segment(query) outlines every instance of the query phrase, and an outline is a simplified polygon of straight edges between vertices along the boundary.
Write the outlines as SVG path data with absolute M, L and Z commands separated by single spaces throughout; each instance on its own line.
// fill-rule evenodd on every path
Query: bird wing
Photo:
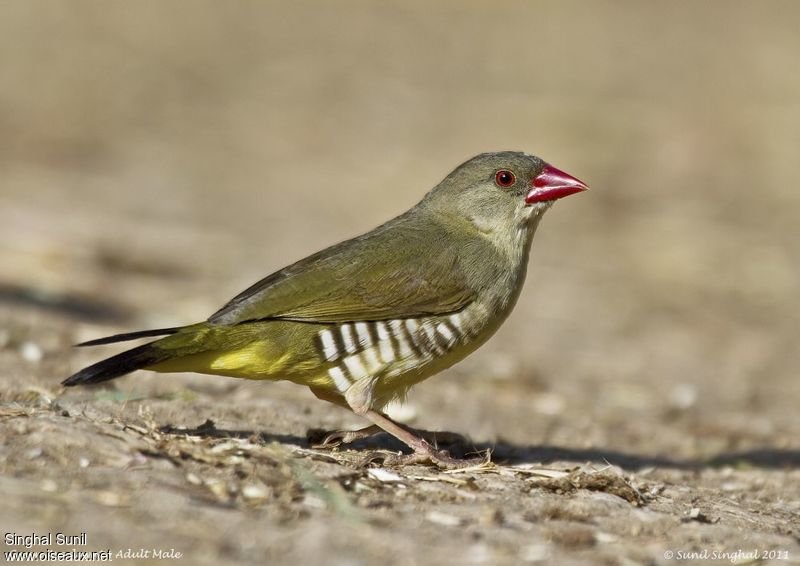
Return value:
M 455 245 L 447 245 L 449 238 L 445 230 L 432 225 L 404 222 L 402 217 L 367 234 L 333 246 L 306 258 L 263 279 L 241 293 L 208 319 L 211 323 L 232 325 L 255 320 L 278 319 L 306 322 L 334 323 L 428 316 L 457 312 L 473 301 L 474 295 L 459 266 Z

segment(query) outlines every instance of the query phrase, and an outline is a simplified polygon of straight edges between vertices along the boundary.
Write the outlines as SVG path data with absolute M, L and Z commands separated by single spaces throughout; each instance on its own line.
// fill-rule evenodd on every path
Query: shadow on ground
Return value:
M 629 470 L 639 470 L 652 467 L 694 470 L 727 466 L 784 469 L 800 468 L 800 451 L 768 448 L 734 452 L 725 452 L 708 459 L 679 459 L 657 456 L 627 453 L 599 448 L 579 449 L 542 445 L 521 445 L 500 441 L 493 443 L 471 443 L 456 433 L 446 432 L 418 431 L 426 437 L 441 438 L 437 445 L 459 458 L 471 457 L 490 450 L 494 462 L 509 465 L 561 461 L 590 462 L 605 465 L 611 464 Z M 321 430 L 311 429 L 305 437 L 248 430 L 236 430 L 218 429 L 210 419 L 196 428 L 185 428 L 167 425 L 160 429 L 161 433 L 194 436 L 205 438 L 228 438 L 251 439 L 265 443 L 291 444 L 306 448 L 313 447 L 309 439 L 321 437 Z M 353 443 L 347 446 L 355 450 L 374 450 L 409 451 L 406 447 L 388 434 L 382 433 Z

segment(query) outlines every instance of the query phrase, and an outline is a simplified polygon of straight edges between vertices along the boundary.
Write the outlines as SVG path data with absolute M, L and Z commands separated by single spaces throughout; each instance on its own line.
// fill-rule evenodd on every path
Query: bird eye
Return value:
M 510 187 L 515 184 L 516 178 L 514 173 L 508 170 L 498 170 L 495 175 L 495 182 L 498 186 L 502 188 L 506 188 Z

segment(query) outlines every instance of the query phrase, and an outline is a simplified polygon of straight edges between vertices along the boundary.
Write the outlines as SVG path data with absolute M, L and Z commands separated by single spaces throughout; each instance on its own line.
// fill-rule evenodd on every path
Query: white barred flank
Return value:
M 424 351 L 422 337 L 419 331 L 420 325 L 416 319 L 404 319 L 404 324 L 405 332 L 417 357 L 421 357 L 424 355 Z
M 345 366 L 351 378 L 358 380 L 369 376 L 369 374 L 361 359 L 361 355 L 353 355 L 344 359 Z
M 448 327 L 446 323 L 441 322 L 437 325 L 436 329 L 439 334 L 443 336 L 448 343 L 452 343 L 455 339 L 455 336 L 452 330 Z
M 353 337 L 351 324 L 345 324 L 340 327 L 341 335 L 344 341 L 345 349 L 348 354 L 352 354 L 356 353 L 359 349 Z
M 382 362 L 387 363 L 394 361 L 396 357 L 389 332 L 385 323 L 381 321 L 375 323 L 378 339 L 378 344 Z
M 332 332 L 328 329 L 324 329 L 319 334 L 324 356 L 327 361 L 332 361 L 338 358 L 338 350 L 335 343 Z
M 462 326 L 462 318 L 460 313 L 454 313 L 448 317 L 449 320 L 453 327 L 453 328 L 457 335 L 464 335 L 464 330 Z
M 371 347 L 364 350 L 361 354 L 363 358 L 368 373 L 373 374 L 379 371 L 383 367 L 383 363 L 381 362 L 375 349 Z
M 396 319 L 383 321 L 358 322 L 327 326 L 319 331 L 316 344 L 320 355 L 328 362 L 336 362 L 334 366 L 328 369 L 328 373 L 338 391 L 344 394 L 355 381 L 380 374 L 396 364 L 406 365 L 426 361 L 446 353 L 458 343 L 469 337 L 465 330 L 465 318 L 460 312 L 444 317 Z
M 407 337 L 403 320 L 389 320 L 390 335 L 397 343 L 399 350 L 399 357 L 403 359 L 412 357 L 414 353 L 411 348 Z M 389 345 L 393 345 L 391 341 Z
M 431 323 L 427 322 L 422 324 L 422 328 L 424 336 L 427 342 L 425 346 L 432 351 L 438 354 L 445 353 L 442 349 L 441 350 L 436 342 L 436 332 Z
M 351 384 L 340 367 L 334 366 L 328 370 L 328 373 L 334 382 L 334 384 L 339 392 L 345 393 L 349 388 Z
M 362 346 L 368 347 L 372 345 L 372 339 L 371 337 L 368 323 L 364 322 L 355 322 L 355 328 L 359 341 Z

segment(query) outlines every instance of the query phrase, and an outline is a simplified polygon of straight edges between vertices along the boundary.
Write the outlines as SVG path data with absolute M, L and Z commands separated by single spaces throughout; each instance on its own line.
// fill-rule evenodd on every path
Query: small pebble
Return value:
M 31 460 L 37 459 L 43 455 L 43 450 L 39 447 L 35 447 L 28 451 L 27 456 L 28 459 Z
M 595 535 L 595 539 L 597 543 L 604 544 L 616 543 L 620 538 L 610 533 L 604 532 L 596 532 Z
M 190 484 L 195 485 L 202 485 L 203 481 L 199 476 L 194 473 L 191 472 L 186 475 L 186 479 Z
M 429 522 L 444 526 L 453 527 L 461 525 L 461 521 L 458 517 L 434 510 L 427 513 L 425 517 Z
M 99 504 L 110 507 L 118 507 L 126 504 L 126 499 L 124 495 L 113 491 L 105 490 L 96 492 L 95 499 Z
M 695 386 L 688 384 L 679 384 L 672 389 L 669 400 L 673 408 L 680 410 L 687 410 L 697 403 L 698 393 Z
M 32 363 L 37 363 L 41 361 L 43 357 L 43 353 L 41 347 L 35 343 L 31 342 L 24 342 L 20 347 L 20 353 L 25 360 Z
M 207 487 L 218 499 L 223 500 L 227 500 L 229 496 L 229 491 L 227 486 L 223 481 L 214 479 L 206 482 Z
M 256 500 L 266 499 L 268 495 L 268 491 L 266 487 L 262 484 L 246 484 L 242 489 L 242 495 L 245 499 Z
M 382 468 L 372 468 L 368 470 L 368 475 L 377 480 L 383 482 L 401 482 L 403 478 L 396 473 L 386 469 Z

